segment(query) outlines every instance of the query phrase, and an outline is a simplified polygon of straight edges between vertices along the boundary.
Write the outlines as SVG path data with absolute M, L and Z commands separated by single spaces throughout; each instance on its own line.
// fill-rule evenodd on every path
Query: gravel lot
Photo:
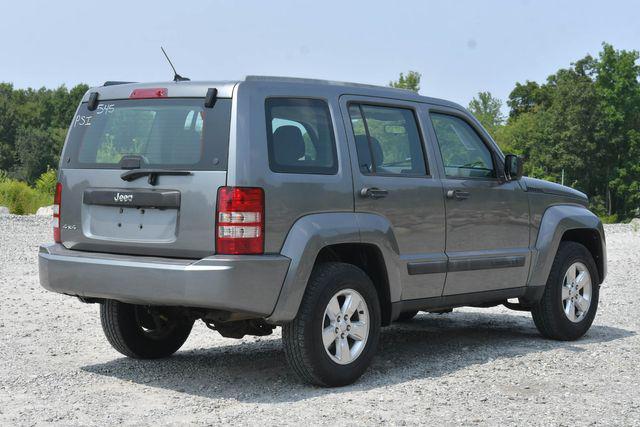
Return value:
M 199 322 L 182 350 L 169 360 L 137 361 L 124 358 L 110 348 L 101 331 L 97 305 L 85 305 L 74 299 L 42 290 L 37 279 L 37 244 L 50 240 L 49 218 L 0 216 L 0 368 L 0 425 L 26 425 L 55 423 L 64 425 L 147 424 L 328 424 L 501 424 L 576 425 L 595 424 L 640 425 L 640 303 L 640 232 L 629 225 L 607 226 L 609 275 L 601 292 L 600 310 L 591 331 L 581 340 L 567 344 L 540 338 L 529 315 L 500 307 L 489 309 L 459 309 L 447 315 L 420 314 L 414 322 L 384 329 L 379 350 L 372 367 L 356 385 L 330 390 L 301 385 L 287 367 L 278 335 L 238 340 L 222 338 Z

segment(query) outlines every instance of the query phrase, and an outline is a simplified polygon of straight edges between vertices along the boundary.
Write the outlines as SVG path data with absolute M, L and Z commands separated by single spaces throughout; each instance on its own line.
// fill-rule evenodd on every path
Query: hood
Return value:
M 582 192 L 566 186 L 551 182 L 539 179 L 527 177 L 523 177 L 522 179 L 528 191 L 533 192 L 538 192 L 577 199 L 584 203 L 588 203 L 588 198 L 586 194 Z

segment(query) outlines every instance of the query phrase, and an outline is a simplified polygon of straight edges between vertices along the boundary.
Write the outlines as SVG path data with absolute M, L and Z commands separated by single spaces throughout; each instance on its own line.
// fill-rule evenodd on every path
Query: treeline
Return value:
M 620 221 L 640 216 L 640 76 L 639 53 L 635 51 L 616 50 L 610 45 L 605 44 L 597 57 L 587 56 L 548 77 L 545 83 L 531 82 L 517 83 L 506 101 L 509 111 L 507 118 L 502 115 L 503 103 L 487 92 L 482 92 L 469 103 L 469 108 L 493 136 L 505 152 L 520 154 L 525 160 L 525 173 L 530 176 L 560 182 L 585 192 L 590 196 L 592 209 L 607 221 Z M 89 87 L 81 84 L 69 90 L 63 86 L 56 89 L 15 89 L 9 83 L 0 83 L 0 179 L 13 178 L 34 185 L 46 170 L 56 168 L 67 129 L 80 99 Z M 390 85 L 419 91 L 420 73 L 409 72 Z
M 70 122 L 81 98 L 88 89 L 88 85 L 80 84 L 69 90 L 63 86 L 56 89 L 14 89 L 12 84 L 0 82 L 0 168 L 4 176 L 34 184 L 39 177 L 50 168 L 57 168 L 59 157 Z
M 584 192 L 590 196 L 591 208 L 607 222 L 624 221 L 640 215 L 640 70 L 638 51 L 615 50 L 611 45 L 603 44 L 603 48 L 597 57 L 587 56 L 548 77 L 546 83 L 531 82 L 517 83 L 507 100 L 509 115 L 505 119 L 501 113 L 502 103 L 486 91 L 470 102 L 469 108 L 495 138 L 504 152 L 520 154 L 525 160 L 525 173 L 530 176 L 560 182 Z

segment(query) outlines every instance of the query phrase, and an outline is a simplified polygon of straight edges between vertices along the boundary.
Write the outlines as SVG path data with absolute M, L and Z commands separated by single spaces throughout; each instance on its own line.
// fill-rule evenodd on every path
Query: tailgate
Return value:
M 155 99 L 103 101 L 95 111 L 89 111 L 85 104 L 81 105 L 72 125 L 64 150 L 60 179 L 63 188 L 60 219 L 61 235 L 64 246 L 75 250 L 188 258 L 201 258 L 215 253 L 215 213 L 217 189 L 226 184 L 226 166 L 228 149 L 231 99 L 219 99 L 213 108 L 204 108 L 203 99 Z M 134 178 L 127 177 L 132 171 L 138 172 Z

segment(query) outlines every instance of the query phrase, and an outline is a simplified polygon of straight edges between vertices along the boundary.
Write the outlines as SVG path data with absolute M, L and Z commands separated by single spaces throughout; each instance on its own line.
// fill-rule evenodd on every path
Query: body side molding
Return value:
M 447 272 L 447 260 L 440 260 L 436 261 L 414 262 L 407 262 L 407 271 L 409 275 L 435 274 Z
M 496 269 L 504 268 L 521 267 L 525 265 L 526 260 L 526 256 L 501 256 L 497 257 L 473 258 L 449 260 L 447 269 L 449 272 L 477 270 Z
M 525 256 L 499 256 L 495 257 L 488 257 L 468 258 L 452 259 L 439 261 L 409 262 L 407 266 L 408 275 L 414 275 L 429 274 L 451 272 L 479 270 L 508 268 L 515 267 L 521 267 L 525 265 L 526 260 Z

